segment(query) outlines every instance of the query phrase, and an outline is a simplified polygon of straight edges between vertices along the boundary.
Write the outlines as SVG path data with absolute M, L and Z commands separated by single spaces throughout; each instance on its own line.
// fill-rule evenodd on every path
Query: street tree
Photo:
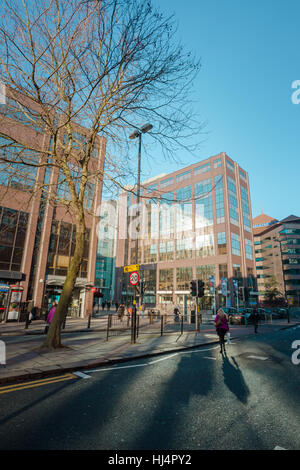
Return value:
M 15 118 L 25 122 L 50 138 L 51 146 L 42 150 L 36 142 L 26 142 L 0 121 L 0 160 L 2 175 L 1 186 L 5 187 L 4 174 L 24 182 L 43 168 L 57 171 L 60 176 L 54 186 L 51 182 L 36 183 L 31 193 L 32 197 L 42 191 L 47 201 L 55 206 L 62 205 L 73 215 L 76 225 L 75 247 L 56 312 L 43 346 L 49 348 L 62 348 L 60 333 L 83 257 L 86 222 L 85 198 L 95 182 L 104 180 L 116 189 L 124 188 L 133 169 L 128 144 L 128 133 L 147 122 L 153 124 L 152 137 L 161 146 L 167 157 L 172 157 L 177 146 L 188 147 L 190 138 L 198 134 L 201 127 L 192 109 L 191 93 L 194 79 L 199 69 L 199 63 L 177 40 L 176 23 L 173 16 L 165 17 L 149 1 L 133 0 L 19 0 L 12 2 L 3 0 L 0 24 L 0 75 L 9 97 Z M 91 164 L 93 150 L 100 145 L 105 145 L 106 141 L 106 159 L 104 168 Z M 78 130 L 81 126 L 85 129 L 83 139 Z M 58 187 L 63 185 L 68 189 L 62 193 Z

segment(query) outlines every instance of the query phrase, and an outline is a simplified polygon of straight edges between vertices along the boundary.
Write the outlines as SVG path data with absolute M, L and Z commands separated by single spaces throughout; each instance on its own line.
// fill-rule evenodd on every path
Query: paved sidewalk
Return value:
M 0 325 L 0 339 L 5 343 L 6 355 L 6 366 L 0 365 L 0 383 L 5 383 L 38 378 L 55 374 L 114 364 L 125 361 L 157 355 L 175 351 L 218 343 L 218 338 L 213 324 L 201 325 L 201 332 L 167 333 L 162 336 L 153 332 L 140 334 L 135 344 L 131 344 L 130 337 L 127 333 L 117 334 L 106 340 L 106 330 L 107 318 L 93 319 L 91 323 L 91 328 L 87 330 L 87 321 L 79 319 L 70 320 L 62 334 L 62 342 L 66 347 L 58 351 L 48 352 L 36 350 L 42 344 L 44 337 L 42 333 L 45 323 L 40 321 L 32 322 L 28 330 L 24 330 L 24 324 L 12 324 Z M 299 321 L 292 320 L 289 325 L 286 320 L 277 320 L 270 324 L 260 324 L 259 329 L 259 335 L 266 334 L 282 329 L 300 325 Z M 254 335 L 253 326 L 243 327 L 245 326 L 231 325 L 230 330 L 232 339 L 240 338 Z

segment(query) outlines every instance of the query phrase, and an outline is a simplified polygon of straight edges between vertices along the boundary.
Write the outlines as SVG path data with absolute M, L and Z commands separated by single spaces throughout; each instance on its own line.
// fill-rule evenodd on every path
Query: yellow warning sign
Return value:
M 136 271 L 139 271 L 139 265 L 130 265 L 128 266 L 124 266 L 124 273 L 128 273 Z

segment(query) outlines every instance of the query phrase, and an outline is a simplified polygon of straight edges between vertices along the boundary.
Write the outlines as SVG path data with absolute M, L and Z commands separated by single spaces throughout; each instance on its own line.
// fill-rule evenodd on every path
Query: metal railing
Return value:
M 107 319 L 107 333 L 106 337 L 109 341 L 109 337 L 123 335 L 131 335 L 132 341 L 133 343 L 142 334 L 154 335 L 177 334 L 181 335 L 185 332 L 189 332 L 196 331 L 196 326 L 195 317 L 191 320 L 188 316 L 169 314 L 162 314 L 158 311 L 150 311 L 143 313 L 138 313 L 135 318 L 134 314 L 127 314 L 122 316 L 114 315 L 109 315 Z M 201 315 L 198 313 L 198 332 L 201 327 Z

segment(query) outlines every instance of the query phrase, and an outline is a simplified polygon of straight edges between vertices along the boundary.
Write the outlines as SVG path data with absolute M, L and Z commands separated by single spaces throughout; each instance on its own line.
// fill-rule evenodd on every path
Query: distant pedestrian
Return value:
M 174 312 L 173 310 L 174 316 L 174 321 L 177 322 L 179 321 L 179 317 L 180 311 L 177 305 L 174 308 Z
M 107 310 L 110 311 L 111 303 L 109 300 L 107 303 Z
M 106 304 L 106 303 L 104 300 L 102 303 L 102 310 L 104 311 Z
M 222 309 L 219 309 L 218 311 L 215 319 L 216 331 L 219 337 L 220 345 L 220 353 L 223 354 L 223 351 L 226 355 L 225 342 L 225 334 L 229 332 L 229 329 L 227 317 L 225 313 Z
M 119 307 L 119 303 L 117 302 L 115 302 L 115 304 L 116 312 L 117 312 Z
M 254 333 L 257 334 L 258 332 L 258 328 L 259 316 L 257 308 L 255 308 L 249 318 L 249 320 L 253 321 L 254 327 Z
M 49 327 L 53 319 L 53 317 L 55 313 L 57 306 L 57 304 L 54 300 L 52 304 L 52 305 L 49 311 L 46 322 L 47 322 L 47 324 L 45 328 L 45 333 L 47 333 L 49 329 Z

